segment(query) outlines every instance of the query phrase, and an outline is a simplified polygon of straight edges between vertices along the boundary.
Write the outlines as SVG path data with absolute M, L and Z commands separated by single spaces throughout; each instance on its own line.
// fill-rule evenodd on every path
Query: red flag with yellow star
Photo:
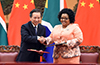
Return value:
M 21 25 L 26 23 L 30 20 L 29 15 L 30 11 L 34 9 L 35 9 L 34 0 L 22 0 L 24 1 L 20 0 L 14 0 L 13 9 L 12 7 L 11 15 L 9 20 L 8 33 L 8 44 L 11 45 L 16 45 L 20 46 L 21 40 Z
M 99 0 L 79 0 L 78 8 L 76 14 L 76 19 L 75 17 L 76 21 L 75 22 L 79 24 L 81 29 L 82 29 L 83 35 L 83 43 L 80 44 L 83 45 L 91 45 L 100 46 L 100 5 Z

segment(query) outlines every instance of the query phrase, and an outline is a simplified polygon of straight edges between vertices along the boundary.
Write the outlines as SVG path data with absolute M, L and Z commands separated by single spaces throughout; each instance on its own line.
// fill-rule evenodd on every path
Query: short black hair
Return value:
M 33 9 L 30 13 L 30 17 L 32 17 L 32 13 L 35 12 L 40 12 L 42 18 L 42 14 L 40 10 L 41 9 Z
M 59 22 L 61 18 L 62 13 L 63 14 L 64 13 L 68 14 L 70 22 L 70 23 L 74 23 L 75 21 L 75 14 L 71 9 L 65 8 L 63 9 L 59 12 L 58 16 Z

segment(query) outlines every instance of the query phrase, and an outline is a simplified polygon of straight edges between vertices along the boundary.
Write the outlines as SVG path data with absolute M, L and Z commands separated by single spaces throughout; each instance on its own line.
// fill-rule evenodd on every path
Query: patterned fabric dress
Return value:
M 62 59 L 63 61 L 56 62 L 57 63 L 65 63 L 63 62 L 65 60 L 70 59 L 72 60 L 72 58 L 76 58 L 79 59 L 75 62 L 79 63 L 80 50 L 79 47 L 80 43 L 82 43 L 83 39 L 83 35 L 81 30 L 78 25 L 79 24 L 76 24 L 72 23 L 74 24 L 70 24 L 65 28 L 63 30 L 62 25 L 56 25 L 53 30 L 48 39 L 49 39 L 50 42 L 52 40 L 56 43 L 54 44 L 59 44 L 64 42 L 67 44 L 58 45 L 54 47 L 54 50 L 53 57 L 55 60 L 55 61 L 60 59 L 61 60 L 62 57 Z

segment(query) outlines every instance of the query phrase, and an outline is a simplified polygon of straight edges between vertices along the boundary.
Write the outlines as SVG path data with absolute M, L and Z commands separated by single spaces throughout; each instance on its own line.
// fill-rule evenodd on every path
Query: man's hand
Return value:
M 39 50 L 38 54 L 42 55 L 43 54 L 42 51 L 43 50 Z
M 42 36 L 38 39 L 40 43 L 45 44 L 46 41 L 44 37 Z

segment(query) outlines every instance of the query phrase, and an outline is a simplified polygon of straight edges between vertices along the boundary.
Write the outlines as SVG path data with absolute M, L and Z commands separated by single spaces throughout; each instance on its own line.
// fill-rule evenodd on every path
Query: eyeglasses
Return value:
M 68 20 L 70 18 L 65 18 L 61 17 L 60 19 L 63 19 Z

